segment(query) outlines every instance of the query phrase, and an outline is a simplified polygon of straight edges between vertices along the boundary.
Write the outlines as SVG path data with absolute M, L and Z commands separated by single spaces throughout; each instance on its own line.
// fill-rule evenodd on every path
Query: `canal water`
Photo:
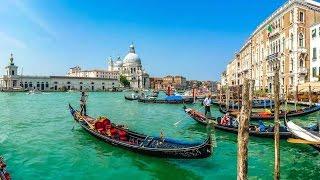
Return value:
M 0 93 L 0 153 L 5 159 L 13 179 L 129 179 L 236 179 L 236 169 L 237 139 L 236 135 L 219 131 L 215 131 L 216 145 L 213 155 L 207 159 L 191 160 L 160 159 L 137 154 L 105 144 L 88 134 L 73 122 L 68 110 L 68 103 L 78 107 L 79 93 L 48 93 L 29 95 L 22 93 Z M 149 104 L 127 101 L 123 97 L 125 93 L 89 93 L 88 113 L 93 116 L 103 115 L 109 117 L 113 122 L 126 125 L 131 129 L 149 135 L 159 136 L 161 129 L 167 137 L 174 138 L 186 141 L 202 141 L 206 135 L 206 128 L 186 116 L 181 105 Z M 306 145 L 296 145 L 290 144 L 285 141 L 281 141 L 281 179 L 318 179 L 320 174 L 320 157 L 318 152 Z M 273 141 L 270 139 L 250 138 L 249 151 L 249 179 L 273 179 Z M 315 113 L 311 115 L 295 119 L 295 121 L 304 124 L 309 124 L 318 120 L 319 114 Z M 216 116 L 220 115 L 218 109 L 214 108 L 212 113 Z M 200 104 L 189 106 L 202 110 Z

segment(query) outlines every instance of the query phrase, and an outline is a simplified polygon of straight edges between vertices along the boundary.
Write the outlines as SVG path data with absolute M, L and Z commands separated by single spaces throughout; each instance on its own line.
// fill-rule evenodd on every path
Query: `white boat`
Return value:
M 36 89 L 32 90 L 31 90 L 27 93 L 30 94 L 41 94 L 42 92 Z
M 318 130 L 318 132 L 314 131 L 308 131 L 308 130 L 297 125 L 291 121 L 290 121 L 286 123 L 287 129 L 293 134 L 299 138 L 310 142 L 319 143 L 320 145 L 320 134 Z

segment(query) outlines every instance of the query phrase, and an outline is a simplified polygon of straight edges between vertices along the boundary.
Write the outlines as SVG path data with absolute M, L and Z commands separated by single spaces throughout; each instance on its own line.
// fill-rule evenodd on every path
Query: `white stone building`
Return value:
M 319 81 L 320 71 L 320 24 L 316 24 L 310 27 L 310 80 L 311 82 L 315 82 Z
M 141 60 L 139 56 L 136 54 L 134 45 L 130 45 L 129 49 L 129 53 L 124 57 L 123 62 L 119 56 L 114 62 L 111 57 L 109 58 L 108 65 L 108 71 L 111 72 L 118 72 L 120 76 L 121 75 L 125 76 L 129 81 L 132 88 L 148 88 L 150 87 L 150 83 L 149 76 L 145 71 L 142 66 Z
M 105 78 L 109 78 L 120 79 L 120 76 L 125 76 L 128 80 L 130 83 L 130 87 L 133 88 L 138 89 L 149 88 L 150 86 L 150 81 L 149 76 L 143 69 L 140 57 L 136 54 L 134 45 L 130 45 L 129 53 L 125 56 L 123 60 L 122 61 L 120 57 L 118 57 L 114 61 L 111 56 L 108 60 L 108 66 L 106 70 L 83 70 L 78 66 L 69 69 L 68 76 L 73 77 L 84 77 Z
M 42 91 L 60 91 L 69 90 L 90 91 L 102 91 L 111 90 L 120 86 L 117 78 L 101 77 L 83 76 L 85 77 L 67 76 L 32 76 L 18 75 L 18 66 L 15 65 L 13 55 L 11 54 L 9 65 L 5 67 L 6 74 L 0 77 L 0 90 L 4 91 L 27 90 L 32 90 L 36 89 Z

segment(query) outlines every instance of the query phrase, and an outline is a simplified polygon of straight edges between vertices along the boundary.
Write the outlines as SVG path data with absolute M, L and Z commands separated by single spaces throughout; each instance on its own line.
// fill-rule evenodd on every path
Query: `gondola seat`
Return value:
M 123 141 L 127 141 L 127 132 L 123 130 L 119 130 L 118 132 L 120 140 Z

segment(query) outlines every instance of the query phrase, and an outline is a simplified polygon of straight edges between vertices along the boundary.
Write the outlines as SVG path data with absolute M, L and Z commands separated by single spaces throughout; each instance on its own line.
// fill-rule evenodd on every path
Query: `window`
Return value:
M 285 38 L 284 39 L 283 37 L 282 42 L 283 47 L 282 52 L 286 51 L 285 50 Z
M 299 36 L 299 47 L 303 47 L 304 45 L 304 37 L 302 33 L 300 33 Z
M 312 38 L 315 38 L 316 36 L 316 29 L 313 29 L 312 32 Z
M 14 70 L 13 69 L 11 74 L 14 76 L 15 74 Z
M 299 20 L 300 22 L 304 22 L 304 12 L 299 12 Z
M 291 71 L 293 71 L 293 59 L 291 59 Z
M 293 21 L 293 12 L 294 14 L 293 10 L 291 10 L 290 15 L 290 23 L 294 22 Z
M 302 58 L 299 63 L 300 67 L 303 67 L 303 63 L 304 65 Z
M 317 73 L 317 68 L 315 67 L 312 68 L 312 73 L 313 77 L 316 77 Z
M 293 84 L 293 77 L 291 77 L 291 84 Z
M 49 86 L 49 83 L 47 81 L 46 83 L 46 88 L 50 87 Z
M 315 60 L 317 59 L 317 49 L 315 48 L 313 48 L 313 52 L 312 59 Z

